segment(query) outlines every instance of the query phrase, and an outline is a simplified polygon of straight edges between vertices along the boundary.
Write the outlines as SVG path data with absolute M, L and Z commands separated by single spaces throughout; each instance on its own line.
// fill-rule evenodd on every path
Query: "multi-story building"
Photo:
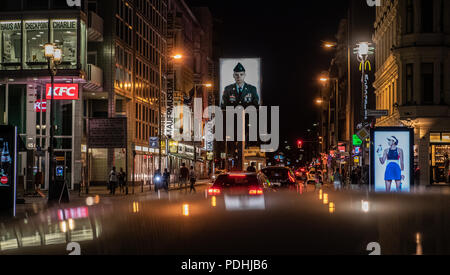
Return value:
M 214 87 L 205 87 L 204 84 L 214 84 L 214 65 L 212 53 L 212 31 L 213 23 L 212 16 L 208 8 L 200 7 L 191 8 L 186 4 L 184 0 L 169 0 L 168 3 L 169 8 L 167 40 L 168 45 L 168 55 L 173 56 L 178 54 L 182 56 L 182 60 L 171 60 L 168 64 L 168 87 L 167 91 L 173 94 L 173 106 L 182 106 L 191 103 L 194 97 L 201 98 L 203 103 L 202 110 L 214 104 Z M 171 148 L 169 152 L 169 166 L 172 173 L 179 171 L 179 167 L 184 163 L 188 166 L 194 166 L 194 160 L 196 160 L 195 164 L 197 173 L 201 176 L 207 176 L 210 171 L 212 162 L 212 148 L 208 148 L 205 140 L 202 142 L 197 142 L 195 148 L 197 157 L 194 159 L 194 144 L 188 141 L 178 143 L 174 141 L 170 140 Z M 182 117 L 173 117 L 173 125 L 179 121 Z M 165 133 L 170 137 L 173 129 L 169 129 L 169 133 Z M 206 136 L 205 132 L 202 136 Z
M 361 42 L 372 42 L 373 26 L 373 21 L 375 17 L 375 12 L 374 8 L 368 6 L 365 1 L 353 0 L 349 2 L 348 14 L 346 18 L 341 20 L 335 37 L 335 41 L 330 41 L 326 44 L 335 49 L 334 56 L 329 69 L 327 73 L 330 79 L 321 90 L 321 119 L 322 123 L 321 132 L 322 152 L 326 152 L 329 155 L 339 156 L 341 159 L 334 159 L 333 163 L 342 163 L 346 165 L 361 165 L 360 156 L 354 155 L 353 136 L 358 130 L 358 125 L 364 122 L 363 111 L 363 100 L 360 65 L 353 50 Z M 367 108 L 374 108 L 375 102 L 375 98 L 369 94 L 368 103 Z M 373 79 L 373 72 L 368 72 L 369 76 Z M 330 152 L 338 152 L 342 154 L 330 154 Z M 373 63 L 373 56 L 369 60 Z
M 100 39 L 101 35 L 97 36 L 93 35 L 94 30 L 90 24 L 87 9 L 87 2 L 83 2 L 81 7 L 69 7 L 66 1 L 51 0 L 43 1 L 4 0 L 0 13 L 0 75 L 0 124 L 8 124 L 17 126 L 21 137 L 27 146 L 28 152 L 21 152 L 18 159 L 19 193 L 34 190 L 33 182 L 36 172 L 43 172 L 47 189 L 49 178 L 49 155 L 47 150 L 49 141 L 50 102 L 46 102 L 50 80 L 50 74 L 47 68 L 47 60 L 44 54 L 44 45 L 49 42 L 54 43 L 62 49 L 63 55 L 55 81 L 59 85 L 74 89 L 77 93 L 67 93 L 62 96 L 55 96 L 55 131 L 56 145 L 55 150 L 56 158 L 60 165 L 65 167 L 66 177 L 72 187 L 81 181 L 82 164 L 81 159 L 83 127 L 83 97 L 85 85 L 93 89 L 101 89 L 102 83 L 97 79 L 87 61 L 87 47 L 88 41 Z
M 165 83 L 160 84 L 160 63 L 163 73 L 166 69 L 166 52 L 167 4 L 165 0 L 83 0 L 80 7 L 69 7 L 66 0 L 44 0 L 40 1 L 18 0 L 2 1 L 0 28 L 2 38 L 0 48 L 0 124 L 9 124 L 18 126 L 20 134 L 30 152 L 22 152 L 19 158 L 19 177 L 25 189 L 33 189 L 34 174 L 41 171 L 45 176 L 45 189 L 49 186 L 49 156 L 48 152 L 50 120 L 49 112 L 50 102 L 45 101 L 50 78 L 43 46 L 47 43 L 53 43 L 62 48 L 63 58 L 55 78 L 55 83 L 79 89 L 75 96 L 55 99 L 56 159 L 65 169 L 70 188 L 83 182 L 83 175 L 89 175 L 89 182 L 105 183 L 108 179 L 108 173 L 112 166 L 129 171 L 128 178 L 132 179 L 133 151 L 136 151 L 135 166 L 135 181 L 147 181 L 158 164 L 158 150 L 149 148 L 149 137 L 157 136 L 160 115 L 158 110 L 160 87 L 164 87 Z M 128 168 L 124 149 L 89 149 L 90 162 L 86 161 L 87 144 L 86 138 L 87 118 L 128 117 Z M 163 166 L 168 166 L 164 160 Z
M 383 2 L 381 6 L 377 8 L 374 40 L 376 44 L 376 80 L 375 84 L 377 109 L 389 110 L 389 116 L 377 120 L 377 126 L 405 126 L 414 128 L 415 136 L 414 158 L 416 167 L 420 168 L 420 185 L 436 184 L 445 182 L 444 167 L 443 160 L 445 153 L 450 153 L 450 77 L 450 18 L 446 15 L 450 14 L 450 2 L 443 0 L 393 0 Z
M 134 167 L 134 181 L 149 183 L 155 170 L 159 168 L 159 148 L 150 148 L 149 143 L 150 137 L 158 137 L 159 121 L 165 114 L 165 88 L 164 74 L 167 68 L 166 41 L 168 7 L 166 0 L 88 0 L 88 11 L 93 26 L 100 25 L 94 20 L 103 21 L 103 39 L 97 43 L 91 42 L 88 46 L 88 59 L 93 68 L 99 68 L 103 73 L 103 88 L 99 90 L 90 90 L 84 94 L 84 118 L 100 118 L 127 117 L 127 123 L 128 157 L 125 149 L 90 149 L 89 173 L 90 183 L 105 183 L 112 165 L 127 170 L 131 181 Z M 162 170 L 167 166 L 166 146 L 162 147 Z M 159 113 L 159 104 L 160 92 L 162 100 L 162 114 Z M 133 159 L 133 150 L 136 155 Z

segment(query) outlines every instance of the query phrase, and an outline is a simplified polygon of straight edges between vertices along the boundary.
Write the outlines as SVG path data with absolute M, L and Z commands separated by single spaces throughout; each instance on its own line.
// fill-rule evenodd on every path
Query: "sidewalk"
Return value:
M 111 195 L 109 191 L 106 186 L 100 186 L 90 187 L 89 194 L 86 194 L 85 189 L 80 195 L 78 190 L 76 191 L 70 191 L 70 203 L 78 204 L 80 203 L 85 204 L 86 198 L 91 197 L 100 196 L 100 198 L 117 198 L 117 199 L 144 195 L 155 194 L 154 186 L 144 186 L 144 192 L 142 192 L 142 185 L 134 185 L 134 195 L 133 192 L 133 186 L 128 187 L 129 194 L 121 193 L 119 188 L 117 188 L 115 196 Z M 35 214 L 48 208 L 47 198 L 39 197 L 36 196 L 32 197 L 21 197 L 18 199 L 24 199 L 26 204 L 17 204 L 16 210 L 17 214 L 17 217 L 29 216 Z M 189 185 L 180 189 L 178 185 L 171 185 L 168 191 L 177 191 L 189 188 Z M 211 180 L 200 180 L 196 183 L 196 187 L 205 186 L 209 184 Z M 41 192 L 46 196 L 49 194 L 46 190 Z

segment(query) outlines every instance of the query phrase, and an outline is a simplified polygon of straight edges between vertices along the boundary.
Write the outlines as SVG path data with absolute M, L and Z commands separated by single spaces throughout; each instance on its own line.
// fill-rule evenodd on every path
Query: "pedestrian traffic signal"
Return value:
M 297 147 L 300 149 L 304 148 L 303 147 L 303 141 L 302 140 L 298 140 L 297 143 Z

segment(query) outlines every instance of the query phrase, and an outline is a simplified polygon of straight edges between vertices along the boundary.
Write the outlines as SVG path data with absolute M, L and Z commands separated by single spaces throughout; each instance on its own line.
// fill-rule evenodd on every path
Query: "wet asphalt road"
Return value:
M 441 193 L 395 194 L 370 194 L 366 192 L 335 191 L 328 187 L 324 187 L 321 201 L 319 191 L 312 186 L 277 192 L 268 191 L 262 196 L 236 196 L 232 195 L 206 196 L 206 186 L 200 188 L 197 194 L 188 194 L 184 191 L 171 191 L 170 195 L 163 193 L 159 197 L 154 194 L 134 197 L 102 198 L 89 207 L 84 201 L 39 211 L 36 215 L 23 219 L 0 221 L 0 255 L 11 254 L 47 254 L 68 255 L 67 244 L 74 241 L 80 243 L 82 255 L 112 254 L 139 255 L 348 255 L 368 255 L 367 247 L 369 243 L 379 243 L 382 254 L 408 255 L 421 254 L 450 254 L 450 195 Z M 328 194 L 328 204 L 322 200 Z

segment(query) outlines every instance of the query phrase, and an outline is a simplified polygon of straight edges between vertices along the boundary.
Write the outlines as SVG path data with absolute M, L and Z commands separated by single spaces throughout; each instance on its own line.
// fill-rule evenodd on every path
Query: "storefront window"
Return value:
M 6 123 L 6 87 L 4 84 L 0 84 L 0 125 L 5 125 Z
M 24 21 L 25 27 L 25 35 L 24 39 L 26 46 L 26 68 L 40 68 L 45 69 L 47 65 L 47 61 L 44 54 L 44 45 L 49 42 L 48 20 L 35 20 L 33 21 Z
M 0 44 L 1 54 L 0 52 L 1 57 L 2 69 L 11 69 L 15 70 L 20 68 L 21 59 L 22 55 L 21 48 L 21 44 L 22 34 L 21 36 L 22 29 L 22 25 L 21 21 L 13 21 L 9 22 L 0 22 L 1 46 Z
M 55 44 L 62 49 L 63 53 L 63 57 L 62 64 L 59 66 L 62 68 L 71 68 L 76 69 L 77 63 L 77 20 L 52 20 L 52 39 Z
M 56 113 L 55 126 L 56 124 L 56 130 L 55 132 L 56 136 L 65 136 L 67 137 L 72 136 L 72 129 L 73 109 L 73 105 L 72 101 L 56 101 L 55 105 Z
M 27 115 L 26 108 L 26 99 L 27 85 L 9 85 L 8 102 L 8 106 L 10 106 L 8 109 L 8 125 L 14 125 L 18 127 L 19 134 L 26 134 L 26 120 L 27 122 L 26 113 Z M 14 106 L 13 109 L 11 106 Z

